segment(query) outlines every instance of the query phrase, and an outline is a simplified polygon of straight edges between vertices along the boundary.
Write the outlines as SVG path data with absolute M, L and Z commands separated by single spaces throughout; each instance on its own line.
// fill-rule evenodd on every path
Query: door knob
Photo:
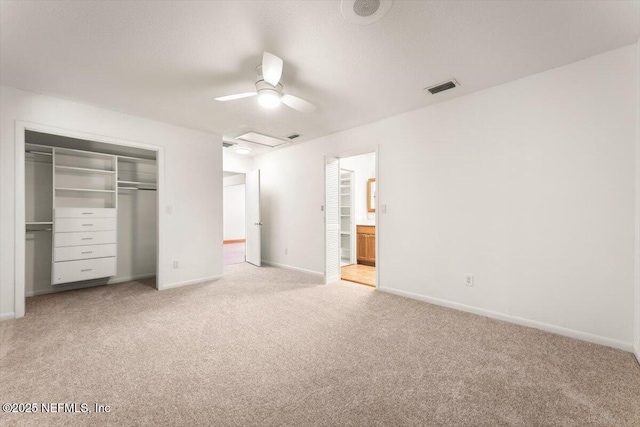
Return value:
M 262 222 L 259 222 L 255 223 L 255 225 L 263 225 L 263 223 Z

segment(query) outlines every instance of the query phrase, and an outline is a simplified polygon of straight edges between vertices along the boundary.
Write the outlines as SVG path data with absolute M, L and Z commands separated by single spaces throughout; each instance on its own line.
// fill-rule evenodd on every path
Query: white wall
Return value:
M 380 284 L 382 289 L 515 321 L 630 350 L 633 342 L 634 230 L 638 52 L 634 45 L 479 92 L 254 158 L 262 173 L 263 217 L 263 257 L 269 261 L 319 272 L 323 271 L 323 157 L 379 146 L 378 169 L 378 202 L 387 205 L 387 213 L 377 216 Z M 464 274 L 475 274 L 475 287 L 464 286 Z
M 355 191 L 354 199 L 355 209 L 355 220 L 357 225 L 375 225 L 375 217 L 376 213 L 372 213 L 368 212 L 367 205 L 368 179 L 375 178 L 376 160 L 375 162 L 375 152 L 356 156 L 345 157 L 340 159 L 340 168 L 354 171 Z
M 224 186 L 223 191 L 223 217 L 224 229 L 223 236 L 224 240 L 234 240 L 245 239 L 245 184 Z
M 53 97 L 37 94 L 3 86 L 0 91 L 0 195 L 2 202 L 0 209 L 0 318 L 11 318 L 14 312 L 14 231 L 15 169 L 14 165 L 15 121 L 19 120 L 163 147 L 165 157 L 164 170 L 165 178 L 163 191 L 165 204 L 172 206 L 172 213 L 168 214 L 165 205 L 160 213 L 162 228 L 161 233 L 162 257 L 160 261 L 161 287 L 169 287 L 221 275 L 223 271 L 222 262 L 222 153 L 220 137 L 205 133 Z M 172 269 L 172 260 L 180 261 L 180 269 Z

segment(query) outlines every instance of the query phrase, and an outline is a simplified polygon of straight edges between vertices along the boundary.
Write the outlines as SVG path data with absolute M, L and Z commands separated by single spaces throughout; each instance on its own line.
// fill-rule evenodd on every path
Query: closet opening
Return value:
M 223 171 L 223 258 L 225 266 L 235 264 L 246 262 L 246 197 L 245 174 L 241 173 L 227 171 Z
M 158 216 L 158 172 L 156 151 L 109 143 L 81 139 L 29 130 L 24 130 L 24 194 L 25 244 L 24 297 L 30 297 L 45 294 L 124 282 L 135 281 L 142 285 L 157 288 Z
M 332 159 L 327 159 L 326 170 L 326 183 L 327 277 L 338 275 L 340 279 L 369 286 L 376 287 L 376 152 Z M 338 262 L 340 266 L 332 266 Z

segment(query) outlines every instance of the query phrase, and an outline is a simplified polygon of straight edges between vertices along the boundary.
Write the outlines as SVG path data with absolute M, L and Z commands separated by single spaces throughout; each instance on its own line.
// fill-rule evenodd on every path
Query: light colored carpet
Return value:
M 144 284 L 135 282 L 29 298 L 26 318 L 0 323 L 0 402 L 95 402 L 112 405 L 110 414 L 0 414 L 0 425 L 122 425 L 303 426 L 307 425 L 398 426 L 405 425 L 498 426 L 640 426 L 640 369 L 629 353 L 378 292 L 372 288 L 347 282 L 320 286 L 316 277 L 271 267 L 259 268 L 244 264 L 230 267 L 227 277 L 216 282 L 158 292 Z

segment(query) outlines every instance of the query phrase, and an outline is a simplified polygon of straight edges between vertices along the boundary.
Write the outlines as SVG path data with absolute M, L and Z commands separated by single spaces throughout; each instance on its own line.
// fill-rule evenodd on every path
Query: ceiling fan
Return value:
M 314 105 L 300 98 L 287 93 L 283 93 L 283 86 L 280 81 L 283 69 L 283 60 L 275 55 L 264 51 L 261 65 L 256 68 L 260 77 L 255 83 L 256 91 L 230 95 L 214 98 L 218 101 L 229 101 L 258 95 L 258 102 L 265 108 L 274 108 L 278 106 L 282 103 L 294 109 L 304 113 L 312 113 L 316 108 Z

